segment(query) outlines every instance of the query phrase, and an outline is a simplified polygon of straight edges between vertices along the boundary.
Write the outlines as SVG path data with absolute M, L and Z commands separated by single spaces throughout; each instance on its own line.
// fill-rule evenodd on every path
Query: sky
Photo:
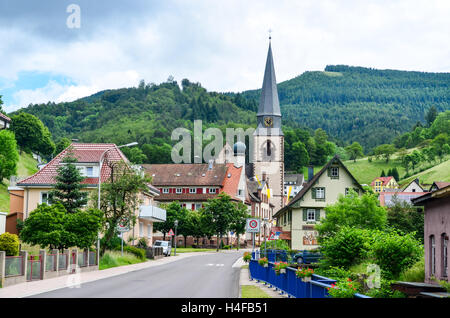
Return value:
M 308 71 L 321 71 L 326 65 L 339 64 L 377 68 L 434 72 L 450 72 L 450 0 L 213 0 L 94 0 L 0 0 L 0 92 L 6 113 L 36 103 L 72 101 L 105 89 L 137 86 L 142 78 L 147 83 L 162 83 L 171 75 L 180 83 L 183 78 L 199 83 L 209 90 L 221 92 L 238 92 L 261 87 L 268 46 L 270 29 L 277 81 L 282 82 Z

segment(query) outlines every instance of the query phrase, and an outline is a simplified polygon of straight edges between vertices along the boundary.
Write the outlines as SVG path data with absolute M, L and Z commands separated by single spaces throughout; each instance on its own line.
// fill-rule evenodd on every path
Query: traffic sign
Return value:
M 169 236 L 173 236 L 174 234 L 173 230 L 171 228 L 168 234 Z
M 260 220 L 258 219 L 253 218 L 249 218 L 247 219 L 246 228 L 246 232 L 251 233 L 256 233 L 260 232 Z
M 128 232 L 130 230 L 127 225 L 128 223 L 128 219 L 126 218 L 124 218 L 120 220 L 117 226 L 117 228 L 118 232 L 122 233 L 124 232 Z
M 275 240 L 275 233 L 273 232 L 271 232 L 269 237 L 268 240 Z

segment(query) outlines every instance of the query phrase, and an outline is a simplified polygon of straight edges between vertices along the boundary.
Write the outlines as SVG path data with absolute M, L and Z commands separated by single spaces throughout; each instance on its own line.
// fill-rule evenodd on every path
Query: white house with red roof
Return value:
M 63 159 L 70 151 L 78 160 L 75 164 L 85 178 L 82 182 L 86 187 L 86 191 L 98 191 L 99 183 L 107 182 L 111 174 L 111 169 L 107 163 L 113 161 L 122 161 L 129 163 L 127 159 L 116 144 L 106 144 L 73 143 L 55 157 L 40 170 L 33 175 L 10 185 L 8 189 L 10 196 L 10 214 L 21 214 L 23 219 L 27 218 L 30 212 L 37 208 L 40 203 L 48 203 L 48 194 L 52 189 L 56 183 L 55 177 Z M 138 217 L 138 223 L 129 232 L 124 235 L 125 239 L 129 236 L 138 237 L 147 237 L 151 240 L 153 230 L 152 225 L 153 222 L 164 222 L 166 218 L 165 211 L 155 206 L 153 198 L 159 195 L 159 190 L 149 184 L 148 191 L 142 194 L 142 204 L 139 211 L 135 211 Z
M 0 130 L 7 129 L 10 127 L 11 119 L 7 116 L 0 112 Z

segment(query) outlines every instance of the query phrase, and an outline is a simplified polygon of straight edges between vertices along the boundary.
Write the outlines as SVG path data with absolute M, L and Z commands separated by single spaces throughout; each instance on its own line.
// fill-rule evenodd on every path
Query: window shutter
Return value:
M 316 199 L 316 188 L 313 188 L 311 189 L 312 199 Z
M 323 191 L 323 200 L 327 199 L 326 198 L 326 189 L 324 186 Z
M 307 221 L 307 210 L 305 207 L 303 210 L 303 221 Z
M 320 219 L 320 209 L 316 209 L 315 212 L 315 221 L 319 221 Z
M 330 177 L 331 175 L 331 168 L 328 168 L 327 171 L 327 176 Z

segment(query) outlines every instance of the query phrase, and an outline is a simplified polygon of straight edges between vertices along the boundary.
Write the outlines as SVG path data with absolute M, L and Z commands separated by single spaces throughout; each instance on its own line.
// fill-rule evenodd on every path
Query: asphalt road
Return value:
M 34 298 L 239 298 L 239 280 L 240 268 L 232 266 L 243 254 L 235 252 L 233 253 L 213 253 L 205 255 L 194 256 L 163 265 L 157 266 L 91 282 L 82 284 L 80 288 L 64 288 L 32 296 Z

